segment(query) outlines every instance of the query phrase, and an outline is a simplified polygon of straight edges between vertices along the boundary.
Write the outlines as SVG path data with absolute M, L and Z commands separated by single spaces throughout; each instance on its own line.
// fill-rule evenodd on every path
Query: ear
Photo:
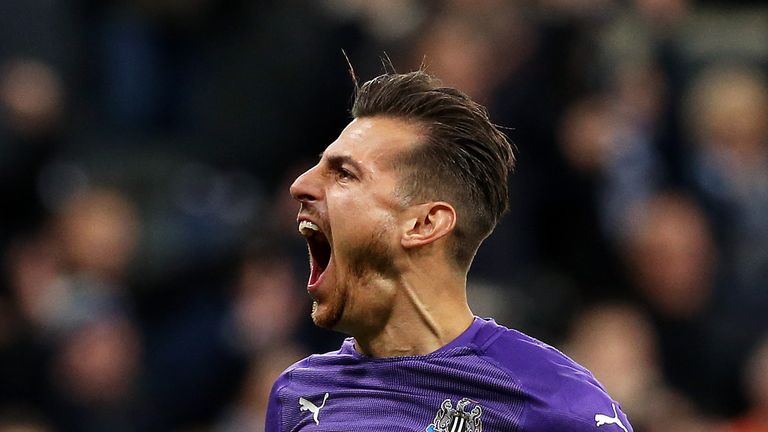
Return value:
M 401 244 L 404 248 L 408 249 L 425 245 L 432 243 L 452 232 L 455 227 L 457 219 L 456 210 L 449 204 L 445 202 L 430 202 L 413 206 L 408 211 L 409 214 L 404 223 L 404 232 L 401 239 Z

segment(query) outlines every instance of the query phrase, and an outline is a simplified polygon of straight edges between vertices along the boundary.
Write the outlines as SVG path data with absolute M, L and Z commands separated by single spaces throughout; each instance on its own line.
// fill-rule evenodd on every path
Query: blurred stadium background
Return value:
M 381 72 L 380 57 L 385 51 L 402 72 L 420 65 L 484 103 L 519 147 L 519 168 L 512 180 L 513 210 L 481 251 L 468 284 L 475 311 L 552 343 L 593 370 L 629 415 L 637 431 L 768 431 L 768 7 L 760 1 L 624 0 L 387 0 L 262 0 L 1 0 L 0 11 L 0 431 L 261 431 L 267 393 L 276 374 L 306 353 L 335 349 L 343 336 L 314 329 L 310 323 L 305 243 L 295 234 L 295 210 L 286 187 L 345 126 L 352 88 L 342 48 L 364 80 Z

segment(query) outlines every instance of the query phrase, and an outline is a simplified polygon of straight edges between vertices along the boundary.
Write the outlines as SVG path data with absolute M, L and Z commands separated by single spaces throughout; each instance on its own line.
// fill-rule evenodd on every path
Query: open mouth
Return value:
M 325 271 L 328 267 L 331 259 L 331 246 L 326 236 L 320 229 L 318 225 L 310 221 L 302 220 L 299 224 L 299 232 L 306 238 L 308 246 L 310 259 L 310 275 L 308 285 L 311 287 L 318 283 Z

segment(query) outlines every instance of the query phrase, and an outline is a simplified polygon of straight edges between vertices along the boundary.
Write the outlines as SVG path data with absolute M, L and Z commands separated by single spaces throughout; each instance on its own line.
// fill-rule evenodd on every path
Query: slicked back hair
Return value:
M 395 163 L 401 177 L 398 193 L 403 197 L 404 205 L 429 201 L 445 201 L 454 206 L 458 215 L 451 246 L 456 263 L 464 269 L 469 266 L 480 244 L 492 231 L 509 206 L 508 187 L 508 175 L 514 167 L 515 159 L 512 147 L 504 134 L 490 120 L 486 109 L 458 90 L 441 86 L 439 81 L 422 70 L 403 74 L 385 73 L 357 87 L 351 112 L 354 118 L 382 116 L 413 122 L 423 128 L 424 136 L 414 148 L 399 156 Z

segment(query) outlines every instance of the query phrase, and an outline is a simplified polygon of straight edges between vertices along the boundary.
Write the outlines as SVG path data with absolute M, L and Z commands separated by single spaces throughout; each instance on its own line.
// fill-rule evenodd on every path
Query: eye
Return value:
M 355 176 L 348 170 L 344 168 L 340 167 L 340 168 L 336 169 L 336 173 L 337 179 L 343 181 L 354 180 Z

